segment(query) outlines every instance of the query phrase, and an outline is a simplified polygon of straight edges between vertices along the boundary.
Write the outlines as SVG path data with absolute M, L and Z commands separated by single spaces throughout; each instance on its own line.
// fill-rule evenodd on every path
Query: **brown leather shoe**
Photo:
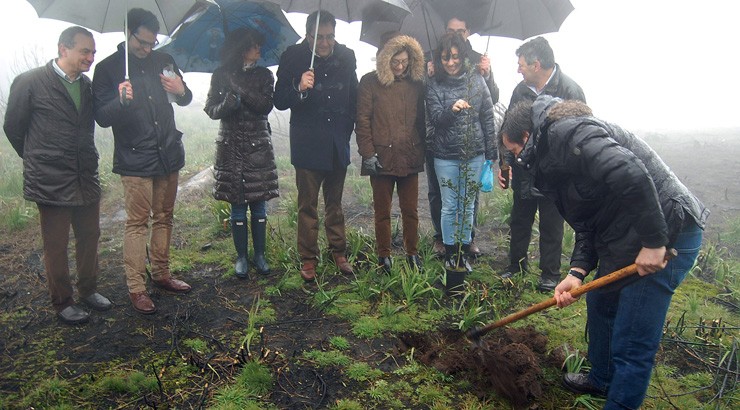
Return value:
M 170 276 L 162 279 L 156 280 L 153 279 L 152 281 L 154 285 L 165 290 L 175 293 L 186 293 L 191 290 L 191 286 L 185 282 L 180 280 L 175 279 Z
M 434 240 L 433 247 L 433 251 L 436 257 L 444 257 L 446 252 L 443 241 L 440 239 L 435 238 Z
M 344 255 L 338 254 L 334 254 L 334 260 L 336 265 L 342 274 L 349 275 L 354 273 L 353 268 Z
M 156 308 L 152 300 L 148 295 L 146 291 L 142 292 L 132 293 L 128 293 L 134 310 L 142 314 L 152 314 L 156 312 Z
M 475 243 L 472 239 L 470 243 L 469 242 L 469 247 L 468 256 L 475 258 L 476 258 L 482 255 L 482 253 L 480 249 Z
M 315 281 L 316 273 L 315 269 L 316 265 L 316 260 L 307 260 L 303 262 L 303 264 L 300 273 L 304 281 L 308 282 Z

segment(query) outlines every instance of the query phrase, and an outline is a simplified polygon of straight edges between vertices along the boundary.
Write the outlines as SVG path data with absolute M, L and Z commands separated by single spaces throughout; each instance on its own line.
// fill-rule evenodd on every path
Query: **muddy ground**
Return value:
M 218 368 L 224 377 L 239 366 L 240 352 L 219 344 L 220 335 L 239 333 L 248 321 L 248 310 L 264 287 L 232 277 L 224 278 L 222 269 L 211 266 L 199 266 L 181 276 L 194 287 L 188 295 L 171 295 L 154 289 L 151 296 L 160 311 L 151 317 L 138 314 L 131 309 L 124 281 L 119 241 L 122 234 L 122 223 L 113 217 L 120 209 L 106 209 L 101 240 L 101 270 L 99 291 L 111 298 L 115 305 L 109 312 L 92 312 L 90 323 L 83 326 L 66 326 L 58 322 L 49 304 L 41 255 L 41 243 L 36 225 L 22 232 L 0 238 L 0 310 L 12 316 L 0 330 L 0 394 L 16 393 L 27 380 L 18 369 L 33 369 L 33 373 L 70 380 L 86 380 L 92 371 L 119 367 L 123 363 L 141 363 L 140 371 L 149 372 L 141 359 L 162 352 L 171 352 L 168 362 L 155 364 L 158 372 L 183 360 L 205 369 Z M 294 360 L 305 351 L 326 347 L 330 336 L 340 335 L 350 339 L 352 348 L 349 354 L 378 364 L 382 370 L 390 370 L 404 361 L 404 350 L 414 346 L 423 362 L 453 374 L 465 370 L 458 367 L 492 348 L 484 346 L 473 352 L 466 342 L 460 360 L 439 360 L 446 355 L 440 346 L 453 345 L 444 331 L 435 340 L 423 335 L 398 335 L 366 341 L 353 338 L 347 323 L 325 315 L 311 304 L 311 295 L 300 289 L 269 299 L 277 314 L 277 322 L 264 327 L 259 350 L 276 375 L 276 386 L 268 400 L 281 408 L 320 408 L 334 403 L 337 398 L 351 398 L 360 387 L 339 377 L 331 371 L 302 366 Z M 719 229 L 727 220 L 737 220 L 740 209 L 740 160 L 740 133 L 708 132 L 704 134 L 647 134 L 646 138 L 678 175 L 713 211 L 707 237 L 719 239 Z M 515 379 L 521 383 L 518 396 L 537 400 L 542 388 L 558 388 L 537 384 L 537 376 L 527 372 L 538 366 L 556 366 L 563 358 L 545 354 L 535 330 L 523 337 L 504 333 L 485 340 L 514 348 L 520 355 L 521 363 L 534 363 Z M 210 394 L 205 383 L 198 389 L 171 389 L 123 404 L 103 398 L 100 407 L 116 406 L 132 408 L 176 403 L 175 408 L 199 407 Z M 208 358 L 180 349 L 182 338 L 200 338 L 209 341 L 219 353 Z M 487 238 L 492 231 L 501 227 L 479 227 L 477 242 L 503 268 L 506 249 L 498 249 Z M 425 231 L 429 226 L 425 178 L 420 178 L 420 214 Z M 372 226 L 370 213 L 354 213 L 350 198 L 347 217 L 355 225 Z M 497 388 L 495 379 L 478 379 L 479 389 Z M 277 272 L 267 279 L 273 285 L 282 275 Z

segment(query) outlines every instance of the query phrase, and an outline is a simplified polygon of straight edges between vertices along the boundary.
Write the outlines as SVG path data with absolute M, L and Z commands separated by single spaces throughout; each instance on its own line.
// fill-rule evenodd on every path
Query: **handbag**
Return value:
M 481 192 L 491 192 L 493 189 L 494 181 L 494 177 L 492 167 L 492 160 L 486 160 L 483 165 L 483 167 L 480 178 L 481 188 Z

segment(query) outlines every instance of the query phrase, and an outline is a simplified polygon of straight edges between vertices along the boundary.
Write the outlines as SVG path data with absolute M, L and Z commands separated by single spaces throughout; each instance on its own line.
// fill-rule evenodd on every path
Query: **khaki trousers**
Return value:
M 146 267 L 148 234 L 150 217 L 152 222 L 149 255 L 152 279 L 162 279 L 170 276 L 169 265 L 169 249 L 173 225 L 173 214 L 178 182 L 178 171 L 168 175 L 149 177 L 121 176 L 124 192 L 125 207 L 127 215 L 127 220 L 125 226 L 123 252 L 124 256 L 124 266 L 129 293 L 146 292 Z
M 87 297 L 96 291 L 97 276 L 99 271 L 98 258 L 98 243 L 100 234 L 99 221 L 99 202 L 87 206 L 71 207 L 50 206 L 37 204 L 40 217 L 44 256 L 44 263 L 47 276 L 49 294 L 55 311 L 59 312 L 69 306 L 74 304 L 73 293 L 69 269 L 68 249 L 70 226 L 72 226 L 75 238 L 75 255 L 77 274 L 77 288 L 80 297 Z
M 370 180 L 373 192 L 375 230 L 377 253 L 379 257 L 386 257 L 391 255 L 391 220 L 392 198 L 394 186 L 397 190 L 402 219 L 404 244 L 406 255 L 418 255 L 418 173 L 403 177 L 391 176 L 371 176 Z
M 324 224 L 328 243 L 332 253 L 344 255 L 346 248 L 346 240 L 344 218 L 342 207 L 342 198 L 344 183 L 346 175 L 346 168 L 330 171 L 318 171 L 300 168 L 296 168 L 296 183 L 298 191 L 297 205 L 298 209 L 297 246 L 302 261 L 317 260 L 320 254 L 318 243 L 318 231 L 319 227 L 318 208 L 318 200 L 319 190 L 323 188 L 323 194 L 325 210 Z

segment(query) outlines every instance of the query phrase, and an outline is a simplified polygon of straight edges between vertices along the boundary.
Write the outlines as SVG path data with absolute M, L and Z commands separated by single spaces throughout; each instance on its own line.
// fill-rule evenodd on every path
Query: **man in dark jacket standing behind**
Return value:
M 95 44 L 92 34 L 84 28 L 75 26 L 62 31 L 58 44 L 58 58 L 41 67 L 19 75 L 12 83 L 4 123 L 5 134 L 24 163 L 24 198 L 37 204 L 39 211 L 44 252 L 44 262 L 52 304 L 60 321 L 69 324 L 83 323 L 89 319 L 89 314 L 74 303 L 67 256 L 70 224 L 74 230 L 76 245 L 77 286 L 81 302 L 96 310 L 108 310 L 112 305 L 108 299 L 96 292 L 98 271 L 99 210 L 101 190 L 98 175 L 98 155 L 94 142 L 93 98 L 90 79 L 82 73 L 88 71 L 94 60 Z
M 173 222 L 173 213 L 178 181 L 178 172 L 184 165 L 184 151 L 181 132 L 176 129 L 171 100 L 182 106 L 189 104 L 193 95 L 186 86 L 172 57 L 167 54 L 151 50 L 158 44 L 156 37 L 159 30 L 159 23 L 154 14 L 146 10 L 134 8 L 128 12 L 128 40 L 129 56 L 125 55 L 124 43 L 119 44 L 117 51 L 96 66 L 93 84 L 95 97 L 95 119 L 101 127 L 112 127 L 115 141 L 113 172 L 121 175 L 127 218 L 124 237 L 124 265 L 131 302 L 136 311 L 143 314 L 152 314 L 157 310 L 146 290 L 146 262 L 148 227 L 151 214 L 152 227 L 149 257 L 152 267 L 151 277 L 154 285 L 174 293 L 186 293 L 191 289 L 188 284 L 172 277 L 169 268 L 169 248 Z M 130 80 L 125 79 L 125 58 L 129 58 Z
M 539 209 L 540 258 L 539 267 L 541 272 L 538 289 L 544 292 L 551 292 L 559 282 L 564 228 L 563 219 L 552 201 L 530 190 L 532 179 L 518 167 L 511 166 L 511 185 L 514 192 L 510 226 L 509 265 L 501 277 L 508 278 L 514 274 L 528 269 L 528 251 L 535 215 Z M 545 38 L 537 37 L 521 45 L 516 52 L 518 59 L 518 71 L 524 79 L 514 88 L 509 107 L 514 107 L 519 101 L 534 101 L 540 94 L 548 95 L 568 100 L 578 100 L 586 103 L 585 96 L 580 86 L 563 72 L 555 62 L 553 50 Z M 507 155 L 506 160 L 509 165 L 513 165 L 513 156 Z
M 342 207 L 342 195 L 347 167 L 350 162 L 349 140 L 355 125 L 357 92 L 356 59 L 353 51 L 335 40 L 336 20 L 331 13 L 321 10 L 318 27 L 316 32 L 317 11 L 309 15 L 306 24 L 306 41 L 290 47 L 282 54 L 278 69 L 274 97 L 275 107 L 280 110 L 291 109 L 290 136 L 291 162 L 295 166 L 298 195 L 298 214 L 297 245 L 302 262 L 301 275 L 305 281 L 313 281 L 320 252 L 318 246 L 318 195 L 322 185 L 325 205 L 325 228 L 330 249 L 337 267 L 343 274 L 351 274 L 353 270 L 345 255 L 346 247 L 345 225 Z M 310 69 L 314 42 L 315 46 L 314 68 Z

